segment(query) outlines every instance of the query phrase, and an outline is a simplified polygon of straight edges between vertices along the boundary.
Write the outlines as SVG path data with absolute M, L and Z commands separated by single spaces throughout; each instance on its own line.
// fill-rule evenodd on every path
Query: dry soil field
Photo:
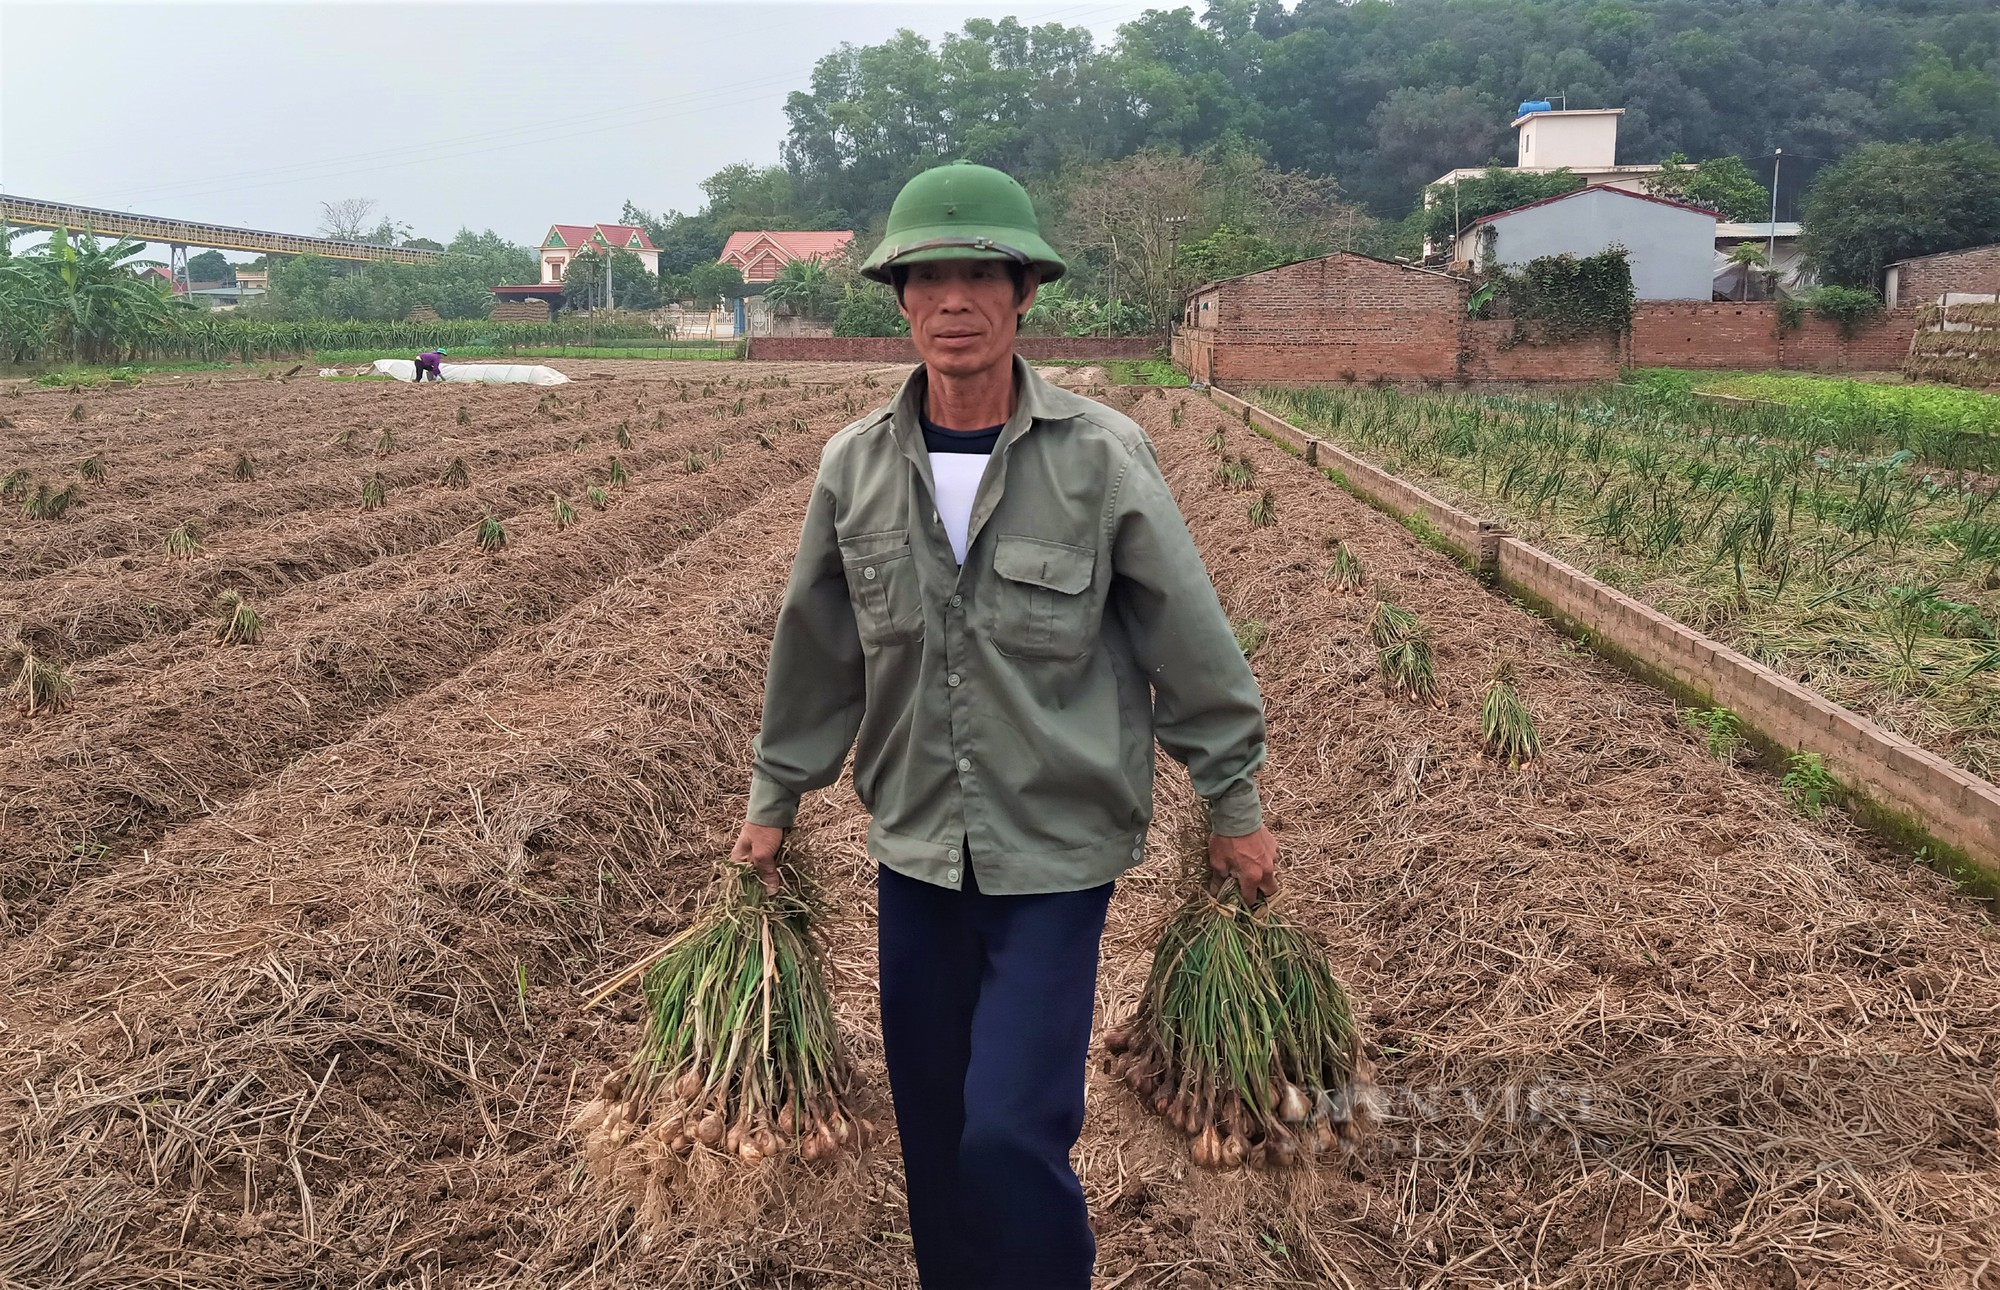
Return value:
M 769 1166 L 765 1193 L 732 1205 L 677 1180 L 611 1188 L 588 1171 L 569 1123 L 637 1038 L 637 994 L 586 1012 L 590 990 L 685 923 L 740 815 L 766 642 L 821 442 L 893 390 L 897 371 L 853 366 L 593 363 L 557 389 L 260 381 L 1 396 L 0 465 L 61 484 L 93 453 L 108 473 L 62 521 L 0 517 L 0 634 L 66 662 L 76 693 L 68 713 L 0 716 L 0 1287 L 913 1286 L 894 1141 L 837 1173 Z M 1591 657 L 1186 390 L 1106 393 L 1149 430 L 1231 615 L 1264 627 L 1253 657 L 1270 709 L 1269 817 L 1285 849 L 1285 901 L 1325 937 L 1365 1016 L 1384 1097 L 1378 1135 L 1343 1166 L 1296 1178 L 1197 1174 L 1165 1128 L 1096 1071 L 1079 1164 L 1100 1232 L 1102 1286 L 2000 1286 L 2000 941 L 1980 912 L 1840 820 L 1803 821 L 1768 776 L 1710 757 L 1664 698 Z M 890 1125 L 872 992 L 871 884 L 852 792 L 840 786 L 809 801 L 797 840 L 825 885 L 832 985 L 879 1123 Z M 1109 1020 L 1144 979 L 1151 931 L 1176 902 L 1176 838 L 1195 818 L 1184 775 L 1163 775 L 1155 854 L 1120 886 L 1107 939 L 1102 1005 Z M 1448 701 L 1441 710 L 1398 702 L 1376 676 L 1365 598 L 1340 594 L 1324 577 L 1333 534 L 1362 558 L 1370 584 L 1431 624 Z M 1546 765 L 1523 776 L 1477 756 L 1477 696 L 1503 658 L 1540 722 Z M 265 618 L 256 645 L 218 644 L 210 604 L 235 589 Z M 1258 476 L 1247 494 L 1214 478 L 1216 430 Z M 505 548 L 482 552 L 472 533 L 486 515 L 505 525 Z M 172 559 L 165 536 L 192 520 L 200 552 Z M 1269 487 L 1277 522 L 1252 528 L 1247 503 Z M 362 509 L 363 482 L 381 474 L 382 506 Z M 574 505 L 577 523 L 558 528 L 551 493 Z

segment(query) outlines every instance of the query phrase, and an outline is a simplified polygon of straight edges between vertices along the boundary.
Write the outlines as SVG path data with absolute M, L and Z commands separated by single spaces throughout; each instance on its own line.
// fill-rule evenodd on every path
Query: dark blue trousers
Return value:
M 968 864 L 964 891 L 956 891 L 911 879 L 878 865 L 880 985 L 886 1058 L 903 1155 L 915 1257 L 923 1290 L 1089 1290 L 1096 1248 L 1082 1191 L 1068 1158 L 1083 1123 L 1086 1068 L 1100 941 L 1113 884 L 1075 892 L 1022 896 L 981 895 Z

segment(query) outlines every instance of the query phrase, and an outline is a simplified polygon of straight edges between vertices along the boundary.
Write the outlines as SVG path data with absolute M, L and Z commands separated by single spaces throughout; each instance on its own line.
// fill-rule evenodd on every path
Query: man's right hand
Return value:
M 785 829 L 745 822 L 730 854 L 731 861 L 752 866 L 768 892 L 776 892 L 780 881 L 776 861 L 776 857 L 785 836 Z

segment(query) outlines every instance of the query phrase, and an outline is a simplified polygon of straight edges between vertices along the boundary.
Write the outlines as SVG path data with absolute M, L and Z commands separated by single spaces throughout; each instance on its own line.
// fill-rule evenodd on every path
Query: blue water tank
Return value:
M 1516 117 L 1538 112 L 1548 112 L 1554 110 L 1551 102 L 1546 100 L 1529 100 L 1520 102 Z

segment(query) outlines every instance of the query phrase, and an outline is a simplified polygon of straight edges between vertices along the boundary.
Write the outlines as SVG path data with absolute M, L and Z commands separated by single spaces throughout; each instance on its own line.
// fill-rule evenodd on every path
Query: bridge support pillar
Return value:
M 169 264 L 174 294 L 187 296 L 193 288 L 188 271 L 188 247 L 184 244 L 175 243 L 169 245 L 170 259 Z

